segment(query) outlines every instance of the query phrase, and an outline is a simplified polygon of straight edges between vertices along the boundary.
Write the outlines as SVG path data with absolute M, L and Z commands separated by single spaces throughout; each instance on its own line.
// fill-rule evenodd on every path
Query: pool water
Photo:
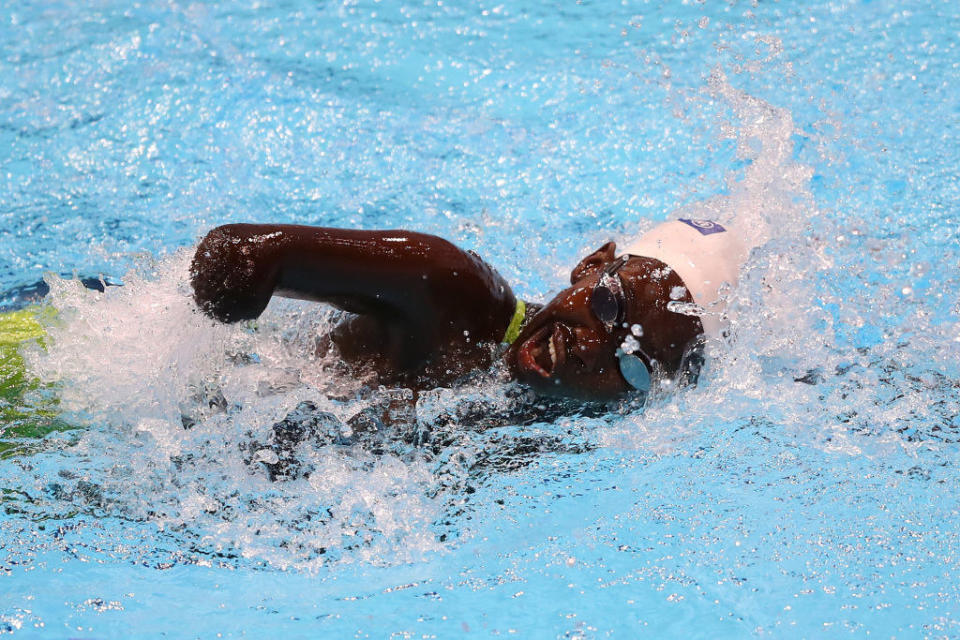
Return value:
M 960 8 L 948 1 L 467 3 L 449 2 L 120 3 L 68 1 L 0 6 L 0 307 L 32 309 L 45 335 L 0 352 L 0 633 L 21 637 L 559 637 L 960 637 L 960 469 L 960 233 L 955 212 L 960 204 Z M 610 238 L 629 238 L 681 212 L 739 227 L 753 246 L 740 288 L 730 294 L 733 336 L 711 345 L 699 386 L 597 411 L 516 411 L 531 400 L 494 370 L 457 388 L 427 392 L 392 428 L 363 420 L 378 407 L 403 404 L 404 389 L 370 388 L 314 348 L 336 314 L 309 304 L 275 300 L 258 322 L 225 328 L 196 314 L 185 278 L 192 247 L 207 228 L 231 221 L 267 221 L 368 228 L 406 228 L 438 234 L 484 256 L 528 299 L 542 301 L 562 287 L 576 259 Z M 281 425 L 314 429 L 305 442 L 278 449 Z M 86 289 L 74 275 L 124 283 L 101 292 Z

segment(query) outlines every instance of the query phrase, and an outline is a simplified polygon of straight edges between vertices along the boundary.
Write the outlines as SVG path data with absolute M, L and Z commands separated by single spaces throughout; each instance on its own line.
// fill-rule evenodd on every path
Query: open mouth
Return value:
M 564 364 L 566 360 L 569 331 L 561 323 L 553 323 L 542 328 L 528 338 L 520 348 L 517 355 L 519 364 L 523 370 L 535 372 L 544 378 L 550 378 L 558 368 Z

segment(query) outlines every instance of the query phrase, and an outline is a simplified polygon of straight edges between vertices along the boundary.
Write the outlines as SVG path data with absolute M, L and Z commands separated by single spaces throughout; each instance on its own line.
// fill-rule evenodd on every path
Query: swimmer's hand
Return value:
M 196 303 L 205 314 L 219 321 L 229 323 L 257 318 L 268 304 L 277 282 L 280 264 L 276 258 L 277 248 L 268 234 L 258 234 L 252 225 L 227 225 L 213 229 L 199 242 L 190 269 L 190 277 Z

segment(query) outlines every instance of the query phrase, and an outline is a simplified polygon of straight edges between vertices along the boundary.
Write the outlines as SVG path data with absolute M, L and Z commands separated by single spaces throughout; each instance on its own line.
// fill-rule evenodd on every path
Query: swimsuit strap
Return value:
M 524 301 L 518 298 L 516 301 L 516 306 L 515 311 L 502 339 L 501 342 L 505 344 L 512 344 L 518 336 L 522 327 L 526 313 L 526 305 Z

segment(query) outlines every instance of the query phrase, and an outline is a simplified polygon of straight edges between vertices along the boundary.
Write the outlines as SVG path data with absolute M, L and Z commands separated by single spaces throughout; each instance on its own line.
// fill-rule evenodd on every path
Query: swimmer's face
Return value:
M 611 241 L 582 261 L 571 273 L 572 286 L 562 291 L 533 317 L 507 352 L 507 364 L 518 379 L 543 393 L 594 400 L 614 399 L 632 390 L 620 372 L 617 350 L 630 333 L 630 324 L 640 324 L 644 333 L 638 340 L 645 353 L 655 358 L 664 371 L 671 374 L 679 369 L 684 350 L 702 330 L 698 319 L 666 312 L 665 305 L 670 289 L 682 283 L 675 273 L 660 276 L 661 263 L 644 258 L 631 258 L 616 272 L 624 291 L 625 321 L 610 328 L 597 317 L 591 307 L 591 299 L 605 267 L 615 259 L 615 245 Z
M 561 292 L 529 322 L 507 354 L 508 363 L 517 378 L 544 393 L 590 399 L 604 399 L 615 398 L 630 389 L 620 374 L 615 354 L 617 346 L 616 338 L 608 333 L 602 323 L 590 311 L 589 298 L 598 275 L 580 281 Z

